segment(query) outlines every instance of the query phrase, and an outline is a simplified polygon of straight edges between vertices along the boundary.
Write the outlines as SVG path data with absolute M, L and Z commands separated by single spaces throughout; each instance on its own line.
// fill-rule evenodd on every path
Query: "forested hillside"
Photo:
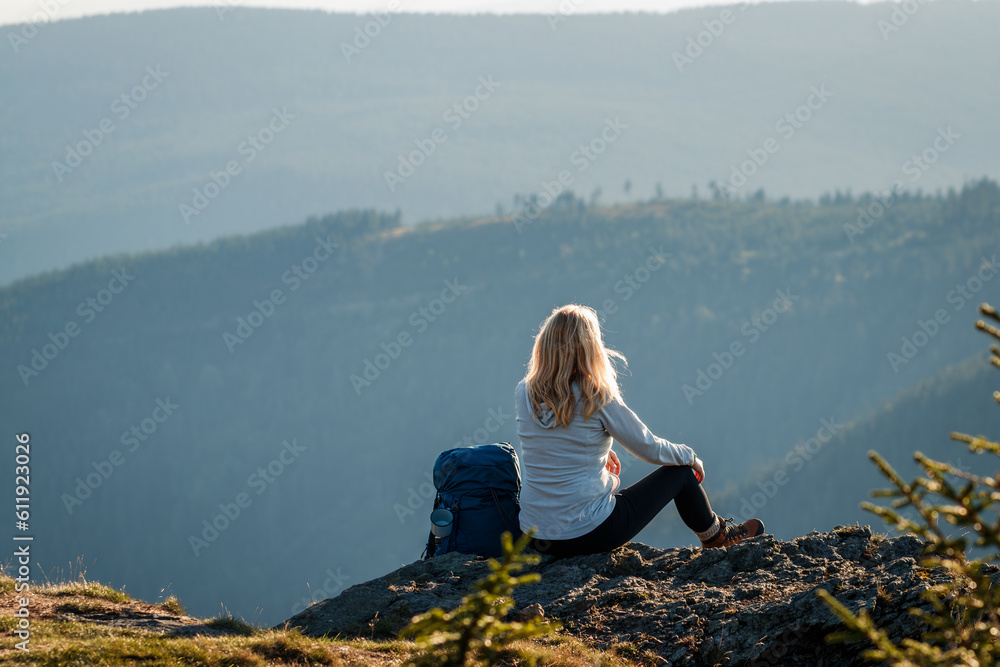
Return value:
M 981 458 L 971 454 L 965 444 L 950 440 L 949 433 L 958 432 L 992 437 L 1000 428 L 1000 413 L 992 396 L 999 383 L 984 351 L 921 381 L 896 398 L 875 407 L 869 413 L 848 423 L 829 414 L 814 432 L 789 445 L 785 451 L 767 461 L 757 459 L 746 478 L 719 494 L 715 506 L 717 512 L 743 520 L 758 515 L 778 539 L 786 539 L 839 525 L 870 524 L 878 533 L 890 530 L 880 518 L 858 507 L 864 501 L 872 501 L 870 491 L 890 486 L 867 456 L 869 450 L 880 452 L 907 481 L 922 472 L 912 459 L 915 450 L 968 472 L 983 474 Z M 649 533 L 652 540 L 672 541 L 688 539 L 684 526 L 672 514 Z M 975 320 L 971 311 L 962 325 L 970 329 Z
M 896 3 L 772 2 L 662 14 L 571 15 L 473 16 L 418 15 L 402 12 L 366 16 L 225 6 L 112 15 L 47 23 L 26 39 L 10 26 L 0 56 L 0 203 L 0 283 L 115 252 L 158 249 L 299 222 L 311 215 L 353 208 L 401 211 L 404 223 L 506 210 L 567 170 L 580 197 L 603 204 L 644 200 L 660 190 L 667 197 L 710 196 L 709 182 L 729 185 L 741 200 L 763 188 L 771 197 L 815 198 L 835 190 L 880 191 L 898 180 L 911 192 L 961 186 L 968 177 L 1000 177 L 1000 147 L 992 111 L 1000 101 L 991 77 L 1000 52 L 995 34 L 1000 8 L 995 2 L 924 2 L 898 26 Z
M 940 197 L 898 195 L 852 240 L 850 228 L 876 199 L 841 195 L 819 203 L 669 199 L 616 207 L 589 206 L 568 193 L 543 211 L 530 203 L 519 215 L 404 228 L 397 217 L 356 210 L 310 220 L 298 226 L 164 252 L 116 256 L 18 282 L 0 290 L 0 421 L 15 431 L 29 431 L 36 446 L 32 489 L 38 563 L 56 569 L 81 556 L 90 576 L 152 600 L 166 587 L 197 613 L 214 613 L 220 601 L 235 612 L 270 623 L 285 619 L 311 589 L 324 596 L 418 558 L 427 529 L 429 471 L 438 452 L 459 443 L 516 439 L 511 399 L 539 322 L 557 305 L 574 301 L 600 308 L 609 344 L 627 354 L 631 369 L 622 376 L 626 400 L 657 434 L 692 445 L 706 461 L 712 493 L 750 486 L 796 444 L 816 434 L 826 418 L 847 424 L 984 347 L 971 326 L 977 304 L 995 292 L 1000 188 L 986 179 Z M 834 522 L 788 485 L 781 500 L 800 515 L 777 514 L 767 527 L 782 536 L 813 520 L 821 530 Z M 852 483 L 867 462 L 844 458 L 812 487 L 819 505 L 831 490 Z M 911 429 L 906 450 L 921 449 L 943 437 L 936 429 Z M 638 539 L 661 546 L 687 542 L 689 535 L 658 539 L 656 525 Z M 650 468 L 635 463 L 622 474 L 628 484 Z M 973 428 L 948 415 L 945 400 L 940 418 L 950 428 Z M 796 485 L 822 470 L 815 466 L 795 478 Z

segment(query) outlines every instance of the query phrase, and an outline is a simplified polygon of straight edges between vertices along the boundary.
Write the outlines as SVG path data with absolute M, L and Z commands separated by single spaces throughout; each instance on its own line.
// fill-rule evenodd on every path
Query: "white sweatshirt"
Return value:
M 576 414 L 568 427 L 556 426 L 554 412 L 544 405 L 541 417 L 534 417 L 523 379 L 515 388 L 515 411 L 521 448 L 522 487 L 520 495 L 520 525 L 523 531 L 537 527 L 536 539 L 563 540 L 583 536 L 598 526 L 611 514 L 615 504 L 615 494 L 620 484 L 619 476 L 607 472 L 606 467 L 613 440 L 645 462 L 663 465 L 692 465 L 696 454 L 686 445 L 672 443 L 654 435 L 620 399 L 609 402 L 584 422 L 579 399 Z M 579 389 L 574 384 L 574 390 L 579 398 Z

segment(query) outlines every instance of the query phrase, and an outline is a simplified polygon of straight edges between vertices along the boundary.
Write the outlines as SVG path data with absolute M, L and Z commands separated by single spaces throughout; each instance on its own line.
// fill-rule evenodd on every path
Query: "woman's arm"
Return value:
M 608 433 L 627 450 L 642 460 L 653 464 L 694 466 L 696 457 L 693 449 L 683 444 L 675 444 L 653 434 L 630 408 L 619 399 L 608 403 L 597 413 Z

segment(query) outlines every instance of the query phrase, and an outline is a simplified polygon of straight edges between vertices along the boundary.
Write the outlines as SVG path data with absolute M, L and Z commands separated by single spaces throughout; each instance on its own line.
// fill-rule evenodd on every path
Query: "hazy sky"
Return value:
M 488 13 L 530 13 L 555 14 L 562 4 L 563 11 L 571 10 L 582 13 L 624 11 L 669 12 L 684 8 L 710 5 L 739 4 L 733 0 L 201 0 L 0 0 L 0 25 L 5 24 L 72 18 L 89 15 L 183 6 L 216 6 L 220 5 L 289 8 L 323 9 L 329 11 L 364 13 L 384 10 L 394 1 L 401 12 Z M 858 0 L 865 3 L 872 0 Z

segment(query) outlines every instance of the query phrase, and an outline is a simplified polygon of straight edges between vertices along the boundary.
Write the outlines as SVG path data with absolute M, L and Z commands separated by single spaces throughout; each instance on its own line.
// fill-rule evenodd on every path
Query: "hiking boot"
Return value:
M 702 542 L 702 549 L 721 548 L 732 546 L 746 539 L 758 536 L 764 533 L 764 525 L 758 518 L 750 519 L 740 524 L 736 524 L 732 518 L 727 520 L 719 517 L 720 529 L 715 537 L 706 542 Z

